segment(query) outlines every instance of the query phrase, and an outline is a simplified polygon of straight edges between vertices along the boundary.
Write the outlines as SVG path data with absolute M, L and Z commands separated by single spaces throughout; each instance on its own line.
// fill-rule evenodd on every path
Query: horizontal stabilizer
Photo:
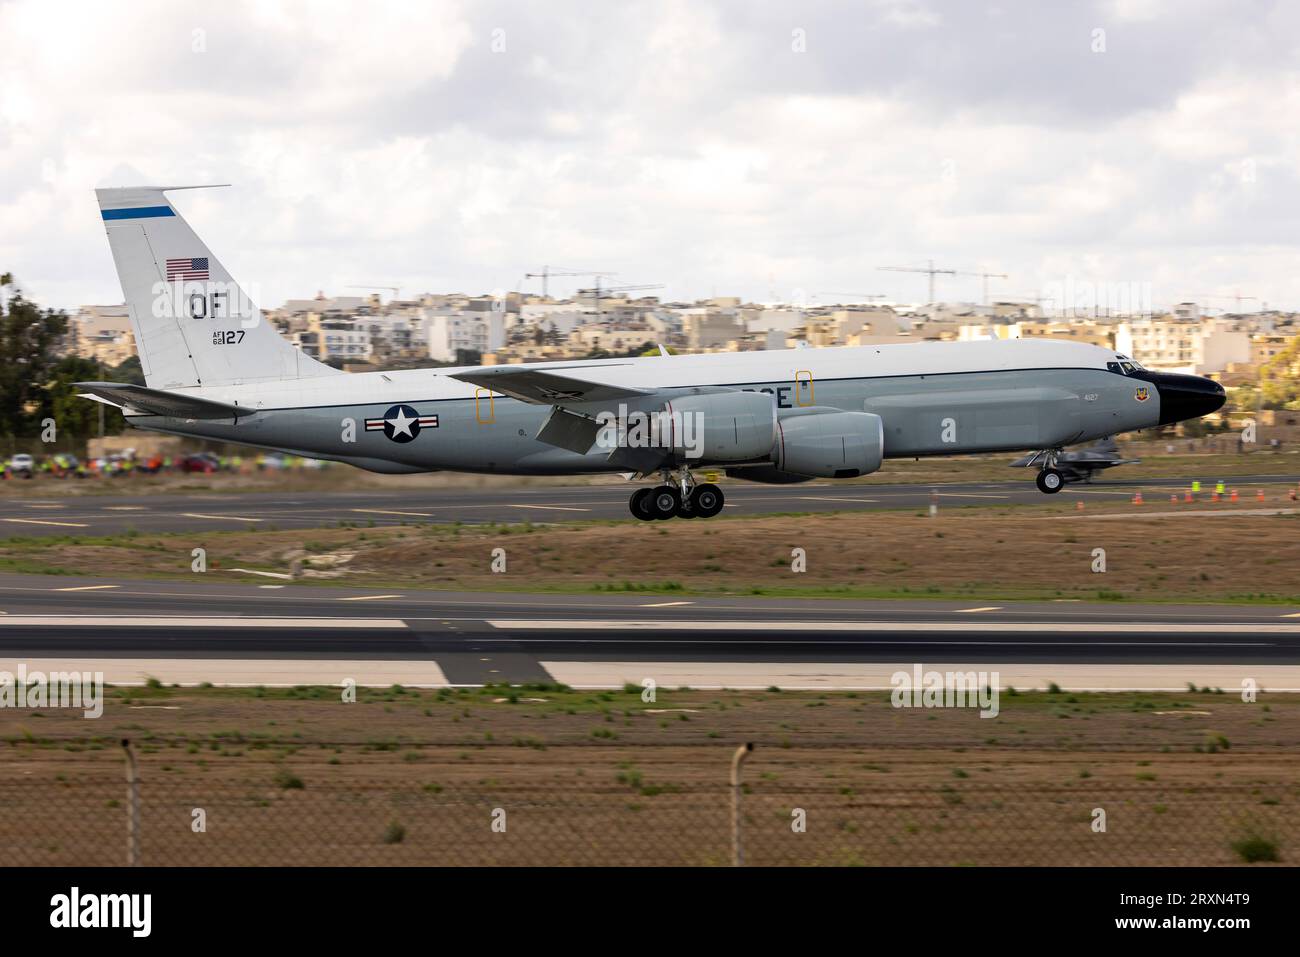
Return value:
M 209 399 L 131 384 L 100 382 L 86 382 L 74 384 L 84 397 L 93 398 L 130 411 L 176 418 L 209 420 L 235 418 L 252 414 L 256 410 Z
M 591 382 L 525 366 L 505 366 L 450 373 L 452 377 L 528 403 L 548 405 L 594 402 L 644 397 L 654 393 L 643 390 Z

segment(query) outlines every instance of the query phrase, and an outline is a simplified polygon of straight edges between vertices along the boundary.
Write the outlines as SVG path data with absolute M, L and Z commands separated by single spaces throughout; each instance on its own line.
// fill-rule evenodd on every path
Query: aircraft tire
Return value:
M 650 495 L 647 500 L 648 504 L 648 510 L 653 518 L 661 520 L 668 520 L 675 516 L 681 504 L 681 496 L 677 489 L 669 485 L 661 485 L 650 490 Z
M 694 489 L 691 496 L 692 509 L 699 517 L 710 518 L 718 514 L 724 506 L 725 498 L 722 491 L 718 486 L 711 484 L 701 484 Z
M 1064 476 L 1060 471 L 1054 468 L 1045 468 L 1039 472 L 1036 478 L 1036 484 L 1040 491 L 1046 494 L 1054 494 L 1059 492 L 1064 485 Z
M 657 517 L 651 512 L 649 499 L 653 490 L 649 488 L 642 488 L 634 492 L 629 501 L 629 508 L 633 516 L 639 520 L 648 521 L 653 521 Z

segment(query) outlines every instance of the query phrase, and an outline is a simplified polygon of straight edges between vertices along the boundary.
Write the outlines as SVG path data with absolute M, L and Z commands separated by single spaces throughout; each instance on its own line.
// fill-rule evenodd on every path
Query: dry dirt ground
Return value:
M 649 704 L 634 690 L 595 694 L 548 687 L 447 691 L 363 690 L 347 704 L 336 687 L 285 691 L 156 688 L 112 690 L 103 718 L 88 722 L 73 712 L 0 711 L 0 849 L 26 864 L 115 864 L 125 857 L 127 798 L 121 738 L 131 738 L 139 766 L 144 864 L 726 864 L 731 857 L 728 764 L 739 743 L 755 744 L 742 773 L 742 838 L 747 862 L 755 864 L 1222 864 L 1300 860 L 1300 698 L 1269 695 L 1252 704 L 1221 693 L 1141 695 L 1003 694 L 999 717 L 984 720 L 971 710 L 895 710 L 886 694 L 661 691 Z
M 98 575 L 191 577 L 191 551 L 198 545 L 208 550 L 207 580 L 267 580 L 229 570 L 239 568 L 288 575 L 298 562 L 305 581 L 362 585 L 507 590 L 634 591 L 863 597 L 1057 598 L 1176 601 L 1300 602 L 1300 508 L 1274 494 L 1275 501 L 1184 505 L 1150 500 L 1144 505 L 1090 503 L 1082 513 L 1063 503 L 1034 507 L 946 507 L 933 519 L 923 511 L 786 515 L 658 523 L 593 522 L 472 526 L 434 525 L 370 528 L 357 525 L 305 531 L 241 531 L 85 538 L 11 538 L 0 542 L 0 568 L 13 571 Z M 491 554 L 505 548 L 506 572 L 491 572 Z M 806 551 L 806 572 L 791 570 L 796 547 Z M 1099 550 L 1104 549 L 1104 572 L 1097 572 Z

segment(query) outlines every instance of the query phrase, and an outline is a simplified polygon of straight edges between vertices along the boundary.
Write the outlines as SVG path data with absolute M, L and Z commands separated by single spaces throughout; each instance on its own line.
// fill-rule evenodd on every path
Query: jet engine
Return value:
M 883 463 L 884 429 L 881 417 L 873 413 L 845 411 L 829 411 L 788 416 L 777 423 L 778 438 L 771 454 L 771 461 L 779 472 L 818 477 L 849 478 L 871 473 L 879 469 Z
M 664 408 L 672 430 L 671 447 L 680 457 L 692 462 L 737 462 L 765 458 L 777 440 L 775 401 L 771 394 L 759 392 L 734 391 L 681 396 L 673 399 Z

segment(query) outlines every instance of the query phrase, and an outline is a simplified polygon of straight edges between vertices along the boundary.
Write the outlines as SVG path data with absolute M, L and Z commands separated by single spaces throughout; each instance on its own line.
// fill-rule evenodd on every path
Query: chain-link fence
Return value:
M 707 749 L 717 779 L 655 784 L 624 763 L 591 767 L 583 780 L 513 780 L 505 766 L 468 781 L 454 763 L 426 763 L 412 776 L 399 759 L 367 768 L 364 777 L 340 781 L 293 764 L 238 759 L 220 770 L 142 760 L 133 786 L 125 767 L 104 766 L 36 781 L 11 774 L 0 783 L 0 844 L 9 859 L 37 865 L 728 865 L 738 860 L 747 865 L 1197 865 L 1293 862 L 1300 856 L 1300 793 L 1294 785 L 1253 781 L 1192 784 L 1182 781 L 1038 783 L 956 778 L 944 783 L 876 779 L 851 785 L 784 780 L 779 760 L 745 768 L 737 788 L 729 786 L 730 748 Z

